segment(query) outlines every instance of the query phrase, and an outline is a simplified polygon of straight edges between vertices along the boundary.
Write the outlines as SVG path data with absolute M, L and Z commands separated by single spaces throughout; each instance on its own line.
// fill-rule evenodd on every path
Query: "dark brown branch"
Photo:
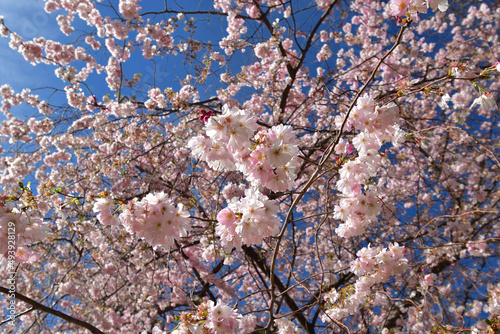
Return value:
M 288 101 L 289 94 L 295 82 L 296 76 L 298 72 L 302 67 L 304 61 L 309 50 L 313 43 L 317 31 L 335 5 L 338 3 L 338 0 L 332 3 L 324 12 L 320 19 L 318 21 L 309 35 L 308 39 L 304 48 L 301 48 L 302 52 L 300 56 L 296 65 L 292 66 L 290 62 L 286 62 L 287 70 L 291 80 L 284 88 L 280 104 L 280 113 L 278 122 L 283 124 L 287 99 Z M 260 18 L 272 35 L 274 30 L 272 25 L 267 18 L 266 15 L 259 6 L 259 4 L 254 0 L 254 4 L 259 7 L 261 13 Z M 288 54 L 280 41 L 278 46 L 281 56 L 286 59 L 288 56 Z
M 14 291 L 15 298 L 20 300 L 30 305 L 35 309 L 51 314 L 62 319 L 74 324 L 87 329 L 92 333 L 100 334 L 104 334 L 104 333 L 92 325 L 87 322 L 80 320 L 62 312 L 49 307 L 42 304 L 24 295 Z M 0 292 L 6 294 L 10 294 L 10 290 L 4 287 L 0 286 Z
M 314 333 L 314 329 L 312 325 L 308 322 L 306 318 L 292 297 L 286 292 L 286 288 L 277 275 L 273 273 L 275 284 L 278 289 L 282 295 L 286 303 L 290 308 L 294 314 L 294 316 L 300 324 L 305 331 L 310 334 Z M 251 247 L 243 246 L 243 250 L 248 257 L 253 260 L 258 267 L 268 278 L 271 273 L 270 269 L 265 260 Z

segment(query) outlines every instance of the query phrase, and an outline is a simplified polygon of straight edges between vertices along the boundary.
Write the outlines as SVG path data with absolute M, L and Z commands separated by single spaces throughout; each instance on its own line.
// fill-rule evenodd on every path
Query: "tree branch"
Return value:
M 15 298 L 20 300 L 32 306 L 33 309 L 40 310 L 44 312 L 48 313 L 60 318 L 76 325 L 88 329 L 91 333 L 100 334 L 104 334 L 104 333 L 92 325 L 87 322 L 80 320 L 60 311 L 54 309 L 44 305 L 24 295 L 14 291 Z M 0 292 L 6 294 L 10 294 L 9 289 L 4 287 L 0 286 Z

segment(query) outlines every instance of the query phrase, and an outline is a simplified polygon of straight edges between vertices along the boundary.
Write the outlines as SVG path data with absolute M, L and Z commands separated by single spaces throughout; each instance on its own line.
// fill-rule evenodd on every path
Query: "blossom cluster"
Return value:
M 349 237 L 362 234 L 369 223 L 375 221 L 381 209 L 381 203 L 375 188 L 368 185 L 384 162 L 384 157 L 378 152 L 385 142 L 392 142 L 395 147 L 405 140 L 405 135 L 397 123 L 399 119 L 398 114 L 398 107 L 393 103 L 381 107 L 377 106 L 371 97 L 365 95 L 358 100 L 346 123 L 346 130 L 356 130 L 360 132 L 352 139 L 352 145 L 357 151 L 357 157 L 344 163 L 339 172 L 340 178 L 336 185 L 342 196 L 339 205 L 335 206 L 334 218 L 344 221 L 335 231 L 342 237 Z M 354 151 L 351 145 L 344 140 L 339 143 L 336 148 L 336 154 L 343 154 Z M 345 117 L 339 116 L 335 119 L 339 128 Z
M 391 14 L 395 16 L 402 17 L 406 16 L 407 12 L 409 13 L 412 19 L 418 19 L 418 13 L 426 13 L 428 8 L 430 7 L 434 10 L 438 10 L 444 13 L 448 8 L 448 0 L 391 0 L 390 6 Z
M 278 329 L 278 334 L 293 334 L 302 333 L 302 332 L 298 326 L 293 323 L 293 322 L 286 318 L 279 318 L 281 319 L 277 319 L 274 321 Z
M 400 273 L 407 269 L 407 260 L 405 257 L 407 251 L 404 246 L 399 246 L 399 244 L 395 243 L 386 248 L 378 248 L 364 247 L 356 253 L 357 259 L 351 262 L 350 271 L 359 276 L 369 275 L 373 280 L 373 284 L 387 281 L 392 276 Z
M 255 143 L 253 151 L 247 156 L 239 166 L 243 172 L 254 185 L 260 184 L 274 191 L 285 191 L 293 188 L 296 175 L 296 169 L 298 166 L 297 155 L 298 157 L 298 141 L 290 126 L 285 126 L 281 124 L 259 132 L 254 137 Z
M 236 170 L 235 162 L 241 150 L 245 150 L 250 144 L 249 139 L 258 127 L 254 118 L 235 108 L 230 109 L 226 104 L 222 109 L 223 114 L 219 116 L 210 117 L 207 121 L 205 128 L 206 135 L 199 135 L 191 139 L 188 144 L 195 156 L 200 159 L 206 161 L 211 168 L 217 170 Z
M 4 204 L 0 201 L 0 259 L 7 259 L 8 250 L 10 250 L 9 245 L 15 246 L 16 250 L 16 261 L 19 263 L 26 262 L 30 263 L 37 260 L 39 257 L 37 253 L 26 246 L 34 242 L 42 240 L 46 237 L 45 226 L 42 220 L 34 216 L 32 211 L 20 212 L 14 208 L 12 202 Z M 15 242 L 9 242 L 11 239 L 11 235 L 15 236 Z M 11 226 L 13 222 L 15 226 Z
M 264 186 L 273 191 L 284 191 L 293 188 L 296 175 L 298 144 L 295 134 L 290 126 L 278 125 L 266 130 L 262 130 L 256 133 L 257 125 L 255 118 L 236 108 L 229 108 L 226 104 L 223 108 L 223 114 L 219 116 L 205 117 L 206 122 L 205 131 L 206 135 L 199 135 L 191 139 L 188 144 L 195 156 L 207 162 L 212 169 L 237 170 L 243 173 L 254 186 Z
M 407 251 L 405 247 L 395 243 L 386 248 L 376 248 L 364 247 L 356 253 L 358 258 L 351 262 L 350 271 L 360 277 L 353 286 L 349 286 L 343 289 L 340 293 L 334 288 L 325 296 L 325 300 L 330 306 L 323 317 L 323 321 L 334 320 L 339 320 L 350 314 L 354 314 L 360 306 L 364 304 L 367 298 L 370 294 L 370 288 L 376 284 L 387 282 L 391 276 L 397 275 L 402 273 L 408 269 L 408 261 L 405 257 Z
M 484 310 L 485 312 L 489 312 L 492 316 L 496 316 L 496 317 L 500 316 L 500 284 L 495 285 L 497 286 L 489 286 L 488 293 L 489 296 L 487 305 L 485 305 Z
M 242 244 L 259 244 L 263 238 L 279 233 L 280 221 L 277 215 L 278 211 L 278 207 L 276 203 L 260 193 L 259 189 L 253 188 L 245 190 L 245 196 L 241 198 L 233 198 L 226 208 L 220 211 L 217 216 L 218 223 L 216 227 L 216 234 L 220 237 L 222 246 L 229 251 L 234 247 L 241 249 Z
M 10 86 L 5 84 L 5 85 L 0 86 L 0 95 L 2 98 L 0 109 L 9 120 L 14 119 L 14 116 L 10 112 L 12 106 L 16 106 L 20 105 L 24 102 L 33 107 L 37 109 L 41 114 L 45 115 L 49 115 L 54 110 L 48 104 L 47 102 L 40 100 L 38 95 L 33 95 L 29 89 L 23 89 L 21 93 L 16 94 Z
M 203 333 L 224 334 L 235 333 L 241 330 L 241 332 L 252 332 L 255 326 L 255 317 L 243 317 L 236 312 L 235 310 L 218 299 L 217 304 L 212 301 L 205 302 L 199 305 L 196 313 L 192 314 L 188 314 L 186 313 L 181 315 L 181 322 L 177 328 L 170 333 L 174 334 Z
M 163 247 L 168 250 L 174 243 L 174 240 L 186 236 L 191 227 L 188 220 L 189 214 L 180 202 L 176 208 L 173 203 L 164 192 L 149 194 L 139 201 L 136 198 L 123 207 L 123 211 L 118 218 L 112 212 L 115 206 L 110 197 L 100 198 L 94 205 L 94 212 L 99 212 L 97 218 L 102 224 L 109 225 L 117 225 L 121 222 L 126 228 L 129 233 L 135 233 L 137 237 L 141 238 L 154 247 Z

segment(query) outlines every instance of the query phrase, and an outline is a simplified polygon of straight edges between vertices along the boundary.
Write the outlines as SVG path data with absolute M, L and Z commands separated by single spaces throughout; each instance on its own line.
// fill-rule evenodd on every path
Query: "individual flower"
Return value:
M 220 224 L 225 225 L 223 226 L 230 227 L 237 219 L 237 218 L 235 214 L 231 209 L 227 207 L 218 213 L 217 218 Z
M 448 106 L 447 102 L 451 101 L 451 99 L 448 93 L 446 93 L 441 97 L 441 101 L 439 102 L 438 103 L 439 106 L 444 109 L 448 108 Z
M 482 110 L 485 111 L 496 109 L 496 103 L 493 97 L 493 93 L 485 93 L 480 96 L 480 97 L 475 99 L 471 107 L 472 109 L 475 105 L 479 105 Z
M 201 112 L 202 115 L 198 118 L 201 120 L 205 122 L 207 122 L 212 115 L 213 117 L 214 113 L 210 110 L 206 110 L 202 109 Z
M 428 0 L 428 6 L 432 8 L 434 10 L 438 9 L 442 12 L 445 12 L 448 8 L 448 0 Z
M 410 4 L 410 0 L 391 0 L 390 7 L 391 11 L 391 15 L 401 17 L 406 15 L 406 12 Z
M 212 141 L 208 138 L 202 135 L 198 135 L 198 136 L 191 138 L 187 144 L 189 148 L 191 148 L 193 155 L 203 160 L 207 160 L 207 157 L 209 152 L 212 147 Z

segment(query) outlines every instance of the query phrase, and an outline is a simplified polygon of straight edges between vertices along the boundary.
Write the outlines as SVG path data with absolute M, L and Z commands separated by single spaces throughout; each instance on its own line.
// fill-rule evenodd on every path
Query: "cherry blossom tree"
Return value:
M 20 56 L 35 67 L 50 66 L 54 71 L 54 86 L 41 89 L 34 83 L 20 92 L 0 82 L 1 108 L 6 119 L 0 126 L 0 233 L 1 299 L 6 316 L 0 325 L 4 333 L 497 333 L 500 329 L 500 186 L 500 164 L 498 91 L 500 83 L 500 6 L 496 1 L 456 0 L 262 0 L 162 1 L 44 0 L 46 12 L 66 37 L 56 41 L 39 36 L 28 40 L 12 28 L 8 17 L 0 18 L 0 33 Z

